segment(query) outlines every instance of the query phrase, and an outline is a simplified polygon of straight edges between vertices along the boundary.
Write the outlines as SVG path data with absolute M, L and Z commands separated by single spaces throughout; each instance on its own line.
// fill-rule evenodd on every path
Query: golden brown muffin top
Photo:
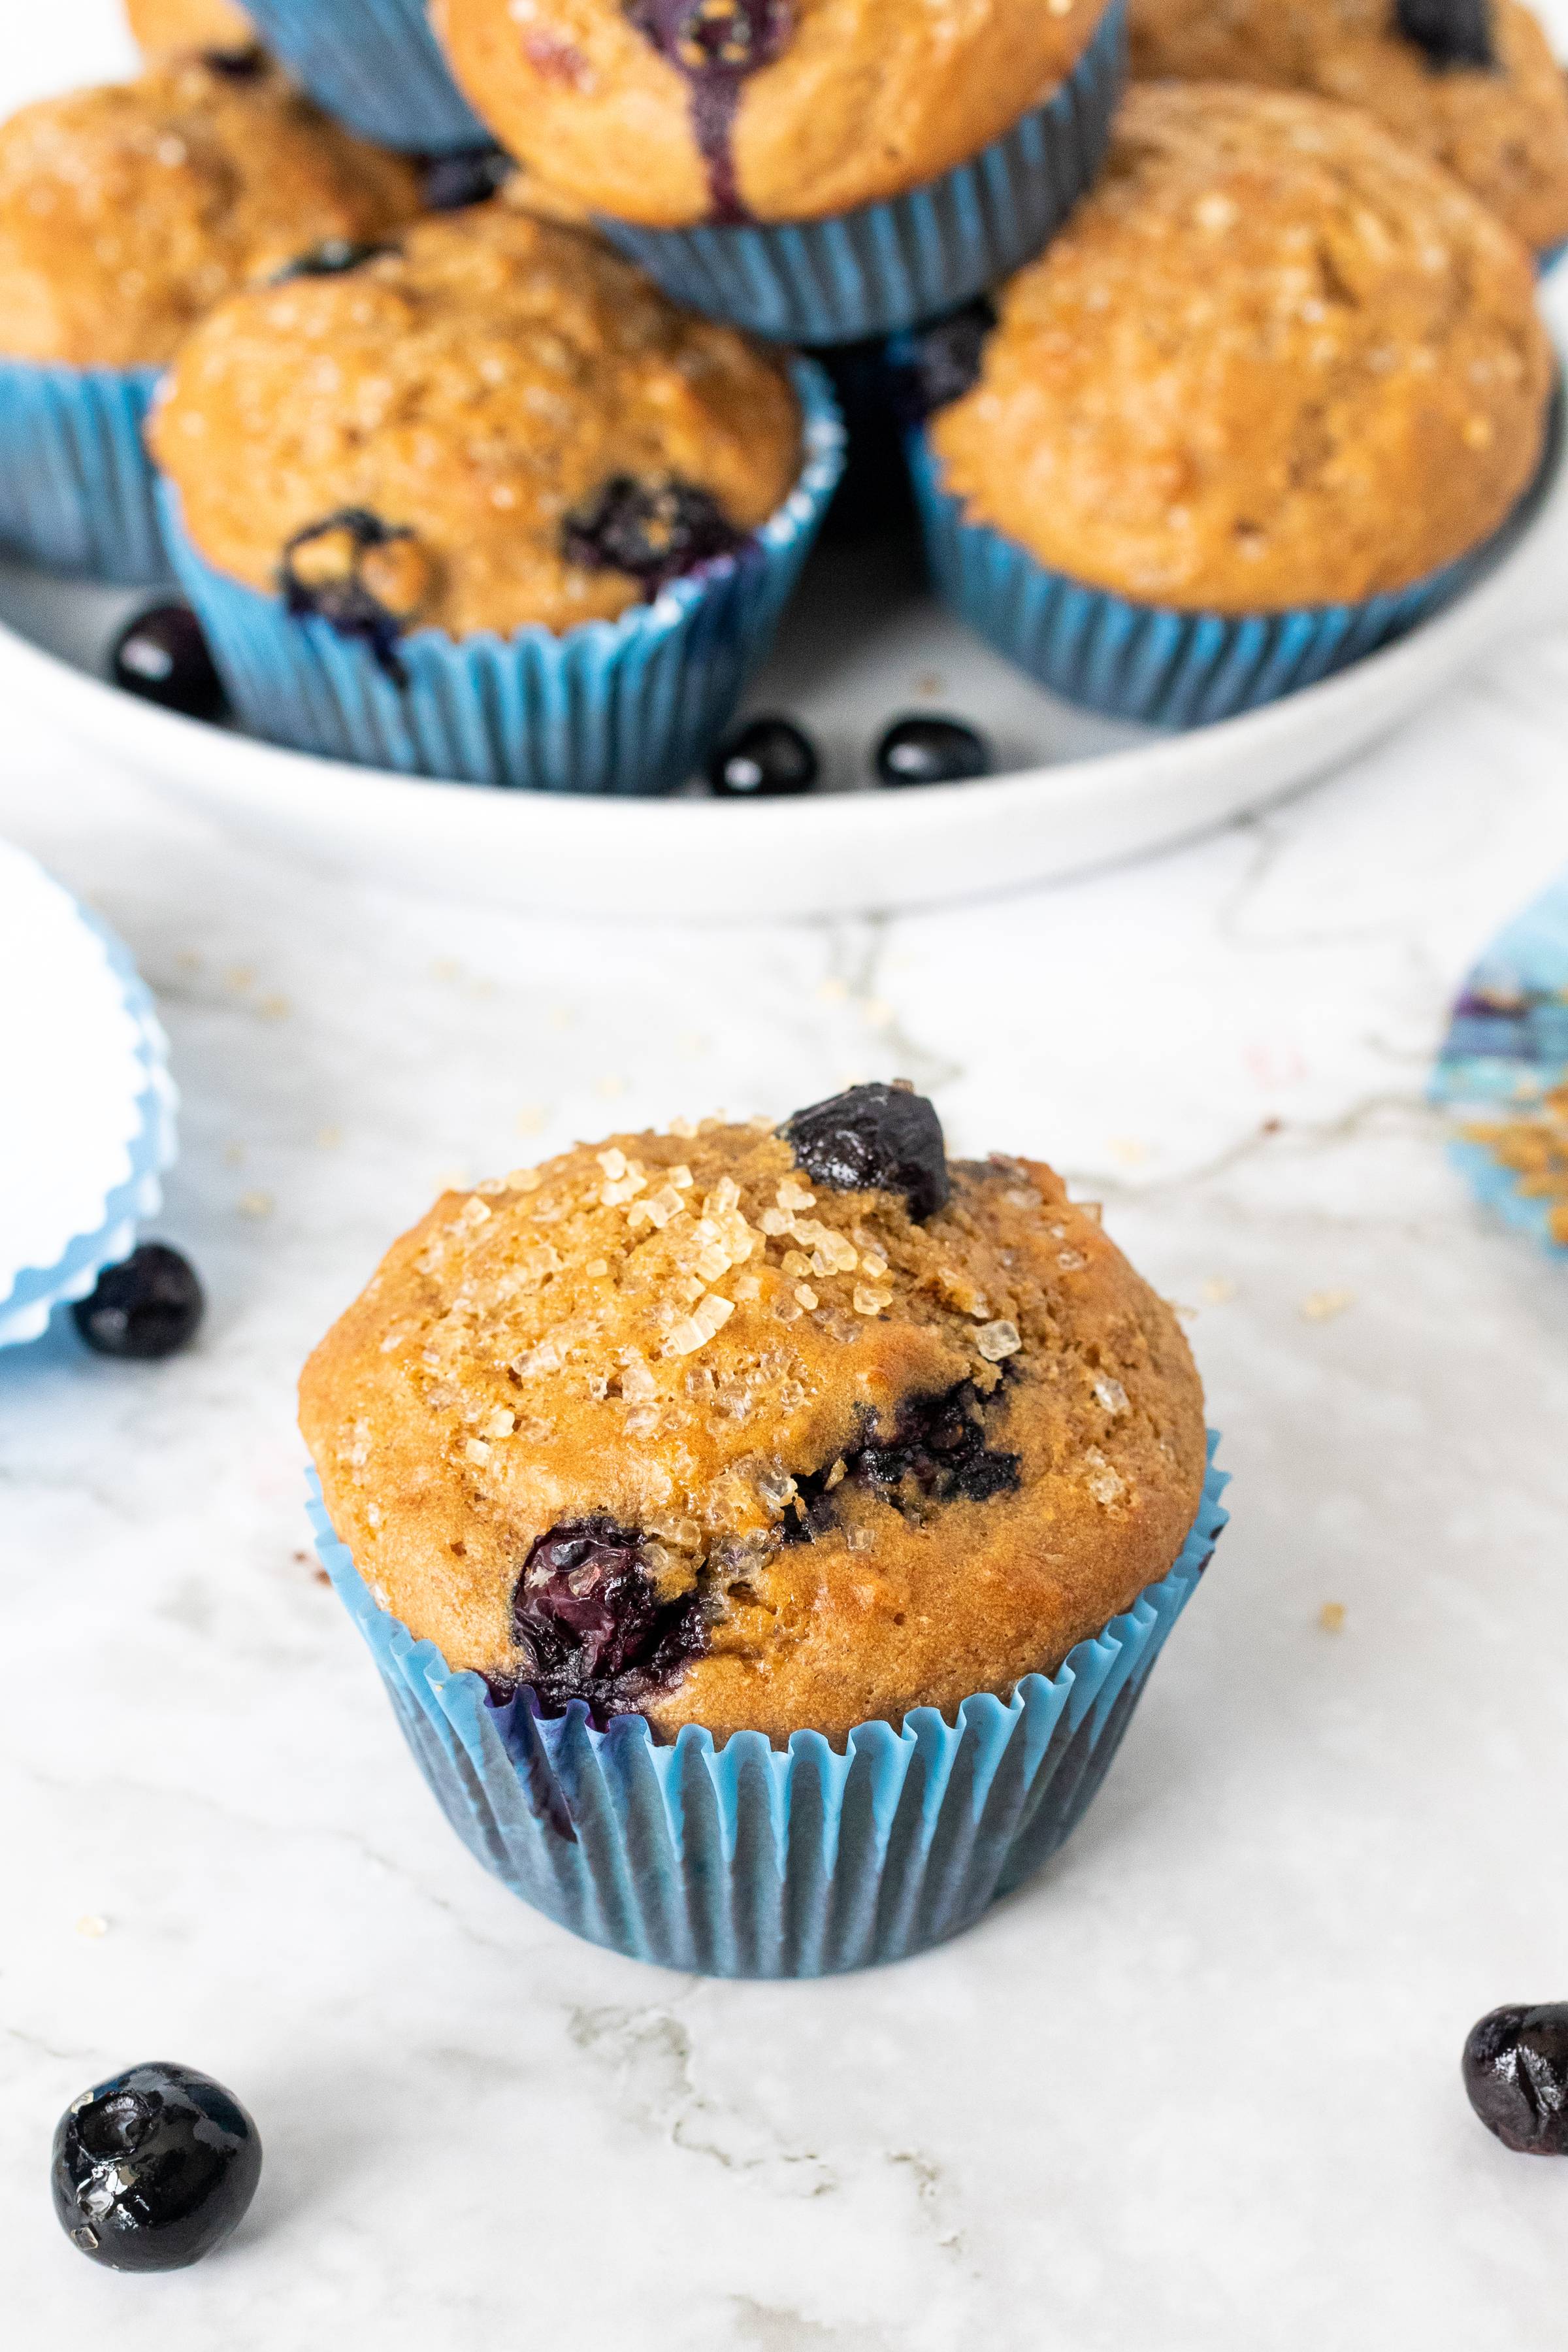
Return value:
M 1234 81 L 1312 92 L 1367 109 L 1405 143 L 1453 172 L 1530 246 L 1545 250 L 1568 236 L 1568 88 L 1540 22 L 1519 0 L 1487 0 L 1491 62 L 1485 66 L 1443 63 L 1399 30 L 1393 0 L 1131 0 L 1132 65 L 1137 78 Z
M 1076 63 L 1103 12 L 1106 0 L 433 0 L 432 19 L 468 100 L 504 144 L 592 210 L 632 222 L 677 227 L 714 219 L 808 220 L 903 194 L 975 155 L 1049 96 Z
M 930 438 L 947 481 L 974 518 L 1009 534 L 1050 567 L 1144 603 L 1242 614 L 1356 600 L 1415 583 L 1485 540 L 1512 509 L 1539 467 L 1554 367 L 1525 249 L 1469 193 L 1360 112 L 1312 98 L 1225 86 L 1169 83 L 1134 87 L 1117 120 L 1106 173 L 1044 255 L 1008 284 L 975 388 L 935 417 Z
M 255 25 L 238 0 L 125 0 L 125 11 L 131 35 L 150 63 L 203 53 L 239 56 L 257 44 Z
M 930 1106 L 904 1095 L 905 1116 L 928 1118 L 936 1147 L 871 1188 L 842 1189 L 810 1171 L 823 1158 L 761 1125 L 702 1124 L 592 1144 L 440 1202 L 402 1241 L 305 1367 L 300 1414 L 335 1528 L 382 1603 L 447 1657 L 504 1686 L 531 1682 L 550 1713 L 579 1695 L 601 1716 L 640 1710 L 666 1738 L 686 1722 L 786 1737 L 810 1726 L 838 1740 L 856 1723 L 1009 1689 L 1029 1671 L 1047 1672 L 1174 1565 L 1202 1495 L 1206 1448 L 1200 1386 L 1176 1321 L 1047 1166 L 1012 1159 L 948 1165 Z M 878 1087 L 818 1108 L 864 1128 L 863 1097 Z
M 84 366 L 146 367 L 165 363 L 196 320 L 227 293 L 329 238 L 372 239 L 408 217 L 419 204 L 419 173 L 406 162 L 348 136 L 267 68 L 239 76 L 192 58 L 127 81 L 36 102 L 0 124 L 0 351 L 7 357 Z
M 375 595 L 399 626 L 435 625 L 455 635 L 615 618 L 653 589 L 682 566 L 681 549 L 716 553 L 765 521 L 792 488 L 801 465 L 800 407 L 783 366 L 733 331 L 686 315 L 598 241 L 494 203 L 415 226 L 400 247 L 347 273 L 250 290 L 220 307 L 183 349 L 149 430 L 153 455 L 179 489 L 186 529 L 207 561 L 257 590 L 277 586 L 289 541 L 317 531 L 287 562 L 329 618 L 344 580 Z M 350 511 L 394 535 L 367 551 L 329 523 Z M 644 569 L 618 568 L 614 551 Z

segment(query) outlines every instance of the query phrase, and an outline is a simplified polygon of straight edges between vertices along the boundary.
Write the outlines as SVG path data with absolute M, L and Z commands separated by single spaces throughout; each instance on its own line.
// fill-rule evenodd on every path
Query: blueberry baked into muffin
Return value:
M 1170 1570 L 1192 1528 L 1205 1484 L 1206 1445 L 1200 1385 L 1176 1320 L 1046 1165 L 1013 1158 L 949 1163 L 935 1110 L 907 1088 L 863 1086 L 773 1128 L 712 1121 L 590 1145 L 441 1202 L 393 1250 L 304 1370 L 300 1414 L 333 1526 L 382 1607 L 502 1696 L 527 1685 L 547 1716 L 580 1698 L 599 1723 L 638 1712 L 664 1741 L 693 1723 L 723 1738 L 748 1727 L 780 1744 L 803 1727 L 840 1742 L 854 1725 L 939 1708 L 1045 1674 Z
M 1519 0 L 1130 0 L 1133 68 L 1138 79 L 1236 82 L 1309 92 L 1365 108 L 1404 143 L 1453 173 L 1529 246 L 1548 252 L 1568 238 L 1568 88 L 1539 18 Z
M 505 145 L 587 206 L 622 220 L 668 227 L 716 221 L 817 219 L 875 203 L 931 181 L 986 147 L 1051 93 L 1076 65 L 1104 12 L 1104 0 L 992 0 L 956 8 L 949 0 L 434 0 L 432 20 L 470 101 Z
M 228 576 L 389 647 L 412 626 L 507 634 L 533 623 L 558 631 L 619 615 L 691 567 L 735 550 L 787 497 L 800 467 L 800 411 L 786 371 L 732 331 L 680 314 L 637 272 L 595 241 L 494 203 L 424 223 L 347 268 L 302 272 L 224 304 L 184 345 L 150 428 L 154 456 L 179 492 L 184 530 L 202 558 Z

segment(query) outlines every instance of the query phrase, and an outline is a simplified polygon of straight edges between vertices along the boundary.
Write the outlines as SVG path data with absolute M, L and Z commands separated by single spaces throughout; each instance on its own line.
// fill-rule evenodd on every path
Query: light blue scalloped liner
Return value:
M 1357 603 L 1239 617 L 1143 605 L 1052 571 L 1000 532 L 967 520 L 962 501 L 945 489 L 938 462 L 924 431 L 912 433 L 906 445 L 930 570 L 941 601 L 995 649 L 1063 698 L 1122 719 L 1179 730 L 1209 724 L 1268 704 L 1318 682 L 1409 633 L 1479 582 L 1506 552 L 1533 513 L 1560 461 L 1563 437 L 1562 386 L 1553 396 L 1542 465 L 1531 488 L 1506 522 L 1482 545 L 1413 586 Z
M 161 484 L 167 541 L 182 587 L 197 613 L 237 716 L 251 732 L 310 752 L 439 779 L 557 792 L 648 795 L 671 791 L 692 772 L 727 725 L 748 677 L 763 658 L 842 471 L 844 433 L 826 376 L 811 362 L 790 366 L 803 410 L 805 464 L 795 491 L 742 550 L 674 583 L 615 623 L 592 622 L 559 636 L 541 627 L 527 627 L 507 641 L 489 632 L 458 641 L 431 627 L 398 641 L 407 686 L 390 679 L 364 642 L 344 638 L 321 618 L 293 619 L 279 596 L 266 596 L 218 572 L 197 553 L 182 527 L 178 499 L 167 481 Z
M 1227 1517 L 1210 1434 L 1208 1475 L 1194 1526 L 1173 1569 L 1050 1676 L 1028 1675 L 1009 1702 L 985 1693 L 963 1701 L 951 1726 L 933 1708 L 856 1727 L 839 1755 L 818 1732 L 796 1731 L 782 1753 L 758 1732 L 738 1732 L 716 1748 L 709 1731 L 687 1725 L 672 1745 L 658 1746 L 640 1716 L 595 1730 L 580 1701 L 556 1719 L 536 1715 L 530 1692 L 497 1706 L 476 1673 L 452 1673 L 438 1651 L 379 1606 L 332 1530 L 313 1476 L 309 1507 L 321 1560 L 371 1651 L 403 1731 L 437 1801 L 472 1853 L 525 1901 L 588 1940 L 658 1965 L 729 1978 L 812 1978 L 901 1959 L 962 1932 L 1043 1864 L 1075 1827 L 1104 1777 L 1166 1635 L 1199 1582 Z
M 430 26 L 424 0 L 246 0 L 247 9 L 266 44 L 323 109 L 368 139 L 394 149 L 434 155 L 491 143 L 491 134 L 470 109 L 453 79 Z
M 0 546 L 52 568 L 123 584 L 162 584 L 171 577 L 156 509 L 153 470 L 142 443 L 141 429 L 161 375 L 159 369 L 83 369 L 0 359 Z
M 139 1223 L 157 1214 L 162 1204 L 161 1175 L 174 1162 L 177 1148 L 177 1094 L 168 1069 L 168 1044 L 151 995 L 122 943 L 89 908 L 77 904 L 79 919 L 103 941 L 109 966 L 120 980 L 124 1003 L 141 1034 L 136 1055 L 145 1077 L 136 1102 L 136 1128 L 127 1145 L 127 1171 L 104 1200 L 99 1220 L 90 1231 L 75 1236 L 53 1265 L 23 1269 L 0 1299 L 0 1348 L 40 1338 L 57 1307 L 89 1295 L 104 1267 L 120 1263 L 136 1246 Z
M 1429 1097 L 1458 1124 L 1524 1115 L 1551 1089 L 1568 1083 L 1568 875 L 1567 871 L 1501 931 L 1467 978 L 1434 1072 Z M 1456 1138 L 1449 1145 L 1449 1156 L 1483 1203 L 1531 1236 L 1555 1259 L 1568 1262 L 1568 1246 L 1552 1237 L 1546 1202 L 1522 1193 L 1516 1173 L 1503 1166 L 1484 1144 Z
M 936 318 L 1003 279 L 1041 249 L 1098 174 L 1126 75 L 1126 0 L 1113 0 L 1075 66 L 1052 96 L 975 159 L 902 197 L 827 219 L 796 224 L 656 230 L 603 217 L 599 223 L 606 236 L 686 306 L 775 341 L 823 345 L 883 335 Z

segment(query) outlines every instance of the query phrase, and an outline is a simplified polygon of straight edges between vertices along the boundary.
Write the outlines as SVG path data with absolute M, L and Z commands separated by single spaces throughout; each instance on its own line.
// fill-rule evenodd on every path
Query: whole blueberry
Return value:
M 304 278 L 333 277 L 350 273 L 373 258 L 400 251 L 396 245 L 385 242 L 361 242 L 333 236 L 299 254 L 276 273 L 270 282 L 278 285 Z
M 947 1202 L 950 1192 L 943 1129 L 932 1103 L 906 1085 L 865 1084 L 798 1112 L 778 1131 L 793 1150 L 798 1165 L 822 1186 L 840 1191 L 884 1190 L 904 1194 L 912 1218 L 922 1223 Z
M 906 422 L 918 424 L 970 392 L 981 374 L 987 341 L 998 322 L 995 306 L 983 296 L 951 316 L 912 335 L 894 368 L 898 409 Z
M 810 792 L 820 777 L 820 759 L 811 740 L 798 725 L 781 716 L 768 714 L 747 722 L 710 758 L 706 774 L 714 793 L 726 798 L 759 798 L 797 795 Z
M 72 1315 L 83 1340 L 97 1352 L 121 1359 L 149 1360 L 165 1358 L 189 1344 L 204 1313 L 204 1296 L 193 1269 L 180 1253 L 160 1243 L 144 1243 L 120 1264 L 103 1270 L 91 1295 L 73 1304 Z
M 1568 2156 L 1568 2002 L 1530 2006 L 1513 2005 L 1498 2008 L 1478 2021 L 1466 2040 L 1462 2063 L 1464 2085 L 1475 2113 L 1505 2146 L 1517 2152 L 1551 2156 Z
M 423 192 L 425 208 L 433 213 L 462 210 L 488 201 L 513 175 L 517 168 L 515 162 L 501 147 L 492 144 L 457 151 L 432 158 L 424 167 Z
M 237 2225 L 252 2200 L 261 2170 L 262 2148 L 255 2124 L 232 2094 L 204 2074 L 178 2065 L 151 2063 L 132 2068 L 76 2098 L 56 2126 L 50 2180 L 57 2216 L 74 2244 L 91 2260 L 110 2269 L 149 2272 L 184 2268 L 213 2251 Z
M 925 785 L 967 781 L 989 774 L 993 765 L 992 751 L 983 737 L 963 722 L 947 715 L 907 716 L 894 721 L 881 739 L 874 755 L 874 768 L 879 783 L 898 786 Z
M 1491 0 L 1396 0 L 1395 21 L 1398 33 L 1424 51 L 1429 69 L 1435 72 L 1454 68 L 1489 69 L 1496 66 Z
M 178 603 L 150 606 L 127 625 L 114 643 L 110 658 L 111 679 L 118 687 L 170 710 L 201 720 L 216 720 L 225 715 L 226 697 L 200 625 L 191 608 Z

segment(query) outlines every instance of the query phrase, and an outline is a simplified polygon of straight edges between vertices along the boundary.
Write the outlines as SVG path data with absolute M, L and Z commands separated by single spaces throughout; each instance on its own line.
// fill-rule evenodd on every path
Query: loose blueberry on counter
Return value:
M 357 242 L 337 236 L 325 240 L 298 256 L 275 273 L 270 282 L 277 287 L 300 279 L 333 277 L 350 273 L 373 258 L 401 251 L 396 244 L 386 242 Z
M 924 1223 L 951 1197 L 944 1134 L 933 1105 L 906 1085 L 863 1084 L 795 1114 L 779 1131 L 804 1171 L 829 1189 L 845 1191 L 884 1190 L 904 1194 L 912 1218 Z
M 1513 2005 L 1498 2008 L 1479 2021 L 1467 2038 L 1462 2061 L 1465 2087 L 1474 2112 L 1505 2146 L 1517 2152 L 1551 2156 L 1568 2156 L 1568 2002 L 1530 2006 Z
M 514 159 L 497 145 L 488 144 L 434 157 L 425 164 L 423 194 L 426 211 L 440 213 L 465 209 L 490 200 L 507 183 L 517 169 Z
M 183 2268 L 204 2257 L 228 2237 L 251 2204 L 263 2163 L 260 2140 L 252 2118 L 226 2089 L 199 2071 L 163 2063 L 136 2066 L 75 2099 L 56 2128 L 50 2181 L 57 2215 L 73 2243 L 91 2260 L 112 2270 L 150 2272 Z
M 193 1269 L 181 1254 L 162 1243 L 143 1243 L 121 1264 L 105 1269 L 89 1297 L 74 1303 L 71 1313 L 82 1339 L 98 1353 L 126 1360 L 152 1360 L 163 1359 L 185 1347 L 194 1336 L 204 1312 L 204 1296 Z
M 645 1564 L 639 1536 L 601 1517 L 557 1525 L 533 1545 L 513 1596 L 513 1631 L 532 1663 L 525 1675 L 547 1711 L 559 1714 L 572 1698 L 582 1699 L 597 1720 L 634 1708 L 653 1691 L 674 1681 L 686 1663 L 705 1647 L 706 1636 L 697 1591 L 664 1603 Z
M 639 580 L 650 600 L 663 586 L 703 563 L 738 551 L 748 536 L 737 530 L 708 492 L 677 477 L 654 481 L 619 474 L 609 480 L 588 507 L 564 521 L 561 549 L 569 561 L 591 569 L 613 569 Z
M 1496 67 L 1491 0 L 1396 0 L 1395 21 L 1398 33 L 1424 51 L 1430 69 L 1435 72 L 1458 68 L 1490 69 Z
M 800 727 L 782 716 L 768 715 L 750 720 L 713 754 L 707 765 L 707 778 L 715 795 L 732 799 L 789 796 L 810 793 L 820 776 L 820 761 L 815 746 Z
M 873 765 L 879 784 L 894 786 L 916 786 L 967 781 L 990 774 L 993 765 L 992 751 L 983 737 L 965 723 L 947 715 L 909 715 L 892 723 L 876 748 Z
M 110 658 L 111 679 L 118 687 L 170 710 L 201 720 L 216 721 L 226 713 L 226 697 L 199 623 L 189 607 L 176 603 L 149 607 L 129 624 L 115 641 Z

